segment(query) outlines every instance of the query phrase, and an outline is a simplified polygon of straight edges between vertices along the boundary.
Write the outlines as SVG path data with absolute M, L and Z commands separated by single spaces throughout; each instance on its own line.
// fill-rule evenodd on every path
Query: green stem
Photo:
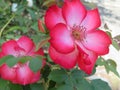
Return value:
M 0 31 L 0 39 L 1 37 L 3 32 L 7 26 L 15 16 L 14 14 L 8 21 L 2 28 Z

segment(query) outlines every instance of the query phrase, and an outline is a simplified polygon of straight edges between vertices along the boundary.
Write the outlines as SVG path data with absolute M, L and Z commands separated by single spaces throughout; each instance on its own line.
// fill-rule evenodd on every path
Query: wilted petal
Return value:
M 73 0 L 69 2 L 65 2 L 62 9 L 62 12 L 67 24 L 71 27 L 73 27 L 75 25 L 80 25 L 81 21 L 83 20 L 86 15 L 86 10 L 82 3 L 81 4 L 80 0 Z
M 58 64 L 63 67 L 67 69 L 70 69 L 74 67 L 77 61 L 78 56 L 78 52 L 76 48 L 73 52 L 66 54 L 60 53 L 55 50 L 52 46 L 50 46 L 49 51 L 50 56 L 53 61 L 57 64 Z
M 103 55 L 108 53 L 109 51 L 109 45 L 111 44 L 111 40 L 109 36 L 103 31 L 99 30 L 95 30 L 97 31 L 87 33 L 86 38 L 83 44 L 84 44 L 86 48 L 95 52 L 100 55 Z
M 50 41 L 51 45 L 58 51 L 62 53 L 68 53 L 74 50 L 74 43 L 69 30 L 67 30 L 66 25 L 62 24 L 57 24 L 50 33 L 51 38 Z
M 51 30 L 52 30 L 52 29 L 56 24 L 61 23 L 65 23 L 62 15 L 61 8 L 57 7 L 59 6 L 54 5 L 50 7 L 47 11 L 45 17 L 45 23 L 48 29 Z
M 87 31 L 91 30 L 95 30 L 96 29 L 100 26 L 101 22 L 100 17 L 98 10 L 99 9 L 93 9 L 95 10 L 91 10 L 87 11 L 87 14 L 84 20 L 82 21 L 81 26 L 85 27 Z

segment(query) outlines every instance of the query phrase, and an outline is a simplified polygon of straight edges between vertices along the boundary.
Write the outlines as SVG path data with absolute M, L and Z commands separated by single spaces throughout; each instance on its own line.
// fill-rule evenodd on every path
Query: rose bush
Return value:
M 94 7 L 93 3 L 89 3 L 84 0 L 0 0 L 0 60 L 0 90 L 111 90 L 110 84 L 107 82 L 96 77 L 91 79 L 90 77 L 96 75 L 96 71 L 98 66 L 104 66 L 107 73 L 112 72 L 117 76 L 120 77 L 120 76 L 116 69 L 118 65 L 111 59 L 105 59 L 103 55 L 106 55 L 109 51 L 109 47 L 111 44 L 118 50 L 120 50 L 119 41 L 119 35 L 115 37 L 112 37 L 111 32 L 106 23 L 104 26 L 104 31 L 100 29 L 101 23 L 100 15 L 98 8 Z M 31 3 L 31 6 L 28 4 Z

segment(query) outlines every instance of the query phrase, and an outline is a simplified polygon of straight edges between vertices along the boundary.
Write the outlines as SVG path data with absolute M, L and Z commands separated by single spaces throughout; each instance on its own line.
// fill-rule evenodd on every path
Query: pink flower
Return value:
M 2 79 L 3 77 L 3 79 L 12 81 L 14 83 L 20 84 L 24 85 L 36 82 L 40 79 L 40 71 L 39 71 L 35 73 L 29 68 L 29 62 L 27 62 L 23 64 L 19 62 L 20 63 L 18 63 L 14 66 L 11 68 L 6 65 L 8 64 L 3 64 L 0 68 L 0 74 Z M 20 39 L 16 40 L 10 40 L 2 44 L 1 49 L 3 50 L 0 53 L 0 58 L 1 58 L 8 55 L 12 55 L 16 57 L 28 56 L 43 55 L 44 55 L 43 51 L 44 50 L 40 49 L 36 52 L 35 51 L 35 46 L 32 40 L 29 38 L 25 36 L 22 36 Z M 44 59 L 43 61 L 43 65 L 45 63 Z
M 96 61 L 99 55 L 104 55 L 108 53 L 109 51 L 109 45 L 111 44 L 111 40 L 110 38 L 104 31 L 96 29 L 100 26 L 101 23 L 99 13 L 97 8 L 92 10 L 86 10 L 86 9 L 79 0 L 73 0 L 69 1 L 66 0 L 62 8 L 59 8 L 59 7 L 55 5 L 50 7 L 47 11 L 45 17 L 45 22 L 47 27 L 50 31 L 50 37 L 51 37 L 50 41 L 50 45 L 49 52 L 50 56 L 55 63 L 67 69 L 69 69 L 73 68 L 77 63 L 81 70 L 82 70 L 88 74 L 91 74 L 92 71 Z

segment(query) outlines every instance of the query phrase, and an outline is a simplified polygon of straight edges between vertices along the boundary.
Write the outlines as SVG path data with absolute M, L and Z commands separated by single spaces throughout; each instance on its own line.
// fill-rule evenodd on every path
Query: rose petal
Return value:
M 76 41 L 76 43 L 78 46 L 78 48 L 80 53 L 78 61 L 78 65 L 82 71 L 83 70 L 85 73 L 90 74 L 91 74 L 95 64 L 98 57 L 99 56 L 95 53 L 87 49 L 83 46 L 81 42 Z
M 2 53 L 3 51 L 4 55 L 8 55 L 19 56 L 22 54 L 24 54 L 24 49 L 18 46 L 17 42 L 15 40 L 12 40 L 8 41 L 2 44 Z
M 0 58 L 1 58 L 6 55 L 2 52 L 0 52 Z
M 17 68 L 16 73 L 17 78 L 16 79 L 17 83 L 24 85 L 31 83 L 32 77 L 33 79 L 34 74 L 30 69 L 27 64 L 22 64 L 24 65 L 21 65 Z
M 95 52 L 100 55 L 103 55 L 108 53 L 109 51 L 109 45 L 111 44 L 111 40 L 109 36 L 103 31 L 99 30 L 95 30 L 97 31 L 87 33 L 86 38 L 83 44 L 84 44 L 86 48 Z
M 63 54 L 58 52 L 51 46 L 50 45 L 49 52 L 50 56 L 53 61 L 57 64 L 58 64 L 63 67 L 67 69 L 70 69 L 74 67 L 76 63 L 78 56 L 78 52 L 76 48 L 73 52 L 67 54 Z
M 18 45 L 25 50 L 26 54 L 27 55 L 31 55 L 33 52 L 35 48 L 35 46 L 32 40 L 29 38 L 25 36 L 22 36 L 17 42 Z
M 1 79 L 2 78 L 6 80 L 11 80 L 11 81 L 15 79 L 16 75 L 16 71 L 15 73 L 16 69 L 15 68 L 11 68 L 9 67 L 5 64 L 3 64 L 0 68 Z
M 38 73 L 35 73 L 32 79 L 31 83 L 33 83 L 37 82 L 40 78 L 40 71 L 36 72 Z
M 51 30 L 52 30 L 52 29 L 56 24 L 61 23 L 65 23 L 65 22 L 62 15 L 61 8 L 57 7 L 59 6 L 54 5 L 50 7 L 47 11 L 45 17 L 45 23 L 48 29 Z
M 92 30 L 94 30 L 98 28 L 101 24 L 100 16 L 98 10 L 99 9 L 93 9 L 95 10 L 91 10 L 87 11 L 87 14 L 84 20 L 82 21 L 81 26 L 85 27 L 87 31 Z
M 62 53 L 68 53 L 74 50 L 74 43 L 69 30 L 67 30 L 66 26 L 63 24 L 57 24 L 50 33 L 50 35 L 51 37 L 50 42 L 54 48 L 58 51 Z
M 86 15 L 86 9 L 85 8 L 80 1 L 81 0 L 73 0 L 70 2 L 65 2 L 62 9 L 62 12 L 67 24 L 71 27 L 73 27 L 75 25 L 80 25 L 81 21 L 83 20 Z
M 36 55 L 40 55 L 44 56 L 44 52 L 42 48 L 41 48 L 35 52 Z
M 91 74 L 93 70 L 95 64 L 98 56 L 96 56 L 98 55 L 90 51 L 86 53 L 87 54 L 87 58 L 85 54 L 85 56 L 84 58 L 84 54 L 81 54 L 81 56 L 78 61 L 78 65 L 82 71 L 83 70 L 85 73 L 90 74 Z

